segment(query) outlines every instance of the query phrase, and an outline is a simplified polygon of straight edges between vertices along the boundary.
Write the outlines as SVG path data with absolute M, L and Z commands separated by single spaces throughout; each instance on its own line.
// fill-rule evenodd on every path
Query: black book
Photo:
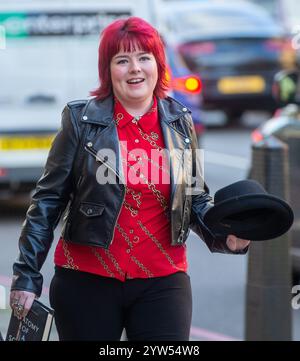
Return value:
M 38 300 L 34 300 L 31 308 L 26 317 L 20 320 L 15 316 L 13 310 L 12 312 L 10 320 L 6 337 L 6 341 L 48 341 L 53 321 L 54 311 L 50 308 L 46 306 Z

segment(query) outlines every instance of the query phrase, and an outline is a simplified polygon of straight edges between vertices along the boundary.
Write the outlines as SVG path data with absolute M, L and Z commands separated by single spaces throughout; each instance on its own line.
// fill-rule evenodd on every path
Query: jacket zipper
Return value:
M 97 160 L 99 160 L 104 163 L 106 167 L 110 169 L 118 178 L 120 181 L 120 178 L 116 172 L 103 160 L 99 157 L 94 149 L 85 145 L 84 149 L 90 154 Z M 125 199 L 126 189 L 126 185 L 122 183 L 124 187 L 123 191 L 123 195 L 121 205 L 119 208 L 118 214 L 116 220 L 113 230 L 112 237 L 109 244 L 110 246 L 113 242 L 115 231 L 116 225 L 120 215 L 123 205 Z

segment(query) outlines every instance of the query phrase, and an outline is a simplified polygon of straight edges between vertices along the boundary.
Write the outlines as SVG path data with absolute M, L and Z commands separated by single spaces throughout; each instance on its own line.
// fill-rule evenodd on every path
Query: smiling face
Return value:
M 140 50 L 136 50 L 129 52 L 121 51 L 113 57 L 110 64 L 111 78 L 114 94 L 121 102 L 125 108 L 127 107 L 132 108 L 133 106 L 137 107 L 141 107 L 146 104 L 150 104 L 153 97 L 153 93 L 157 83 L 158 73 L 156 60 L 153 54 Z

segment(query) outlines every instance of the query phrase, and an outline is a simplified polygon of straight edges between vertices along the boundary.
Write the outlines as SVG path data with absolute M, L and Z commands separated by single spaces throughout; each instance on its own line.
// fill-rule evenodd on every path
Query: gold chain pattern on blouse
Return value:
M 114 273 L 110 270 L 107 264 L 106 264 L 104 260 L 101 256 L 95 249 L 94 247 L 91 247 L 93 253 L 99 261 L 108 274 L 112 277 L 115 278 L 115 277 Z
M 121 224 L 117 223 L 116 227 L 123 237 L 131 249 L 133 249 L 133 245 L 132 242 L 131 242 L 129 237 L 125 231 L 120 225 Z
M 126 193 L 129 194 L 131 194 L 133 199 L 136 201 L 138 209 L 139 207 L 140 209 L 141 201 L 141 197 L 142 193 L 140 192 L 136 192 L 131 188 L 127 187 L 126 189 Z
M 161 165 L 152 159 L 147 156 L 146 154 L 142 154 L 142 157 L 149 162 L 162 171 L 163 171 L 168 174 L 170 174 L 170 171 L 166 168 Z
M 176 269 L 179 269 L 174 262 L 170 256 L 165 250 L 161 244 L 157 239 L 143 224 L 139 219 L 137 222 L 141 228 L 145 233 L 155 244 L 168 260 L 171 265 Z
M 162 171 L 163 171 L 168 174 L 170 174 L 170 171 L 166 168 L 161 165 L 152 159 L 147 156 L 148 155 L 143 152 L 141 155 L 141 157 L 137 156 L 131 151 L 129 151 L 128 154 L 131 158 L 139 164 L 143 166 L 145 166 L 145 164 L 142 160 L 141 158 L 142 158 L 152 164 L 156 167 Z M 121 146 L 125 149 L 127 150 L 125 146 L 121 143 Z
M 78 266 L 74 264 L 74 259 L 71 257 L 70 252 L 68 248 L 67 242 L 64 240 L 62 240 L 62 243 L 64 254 L 67 260 L 67 265 L 62 266 L 65 268 L 67 268 L 77 270 L 80 268 Z
M 122 270 L 117 261 L 114 257 L 109 250 L 105 249 L 104 251 L 107 256 L 111 261 L 116 269 L 122 277 L 125 277 L 125 273 Z
M 125 202 L 123 203 L 126 209 L 130 211 L 132 217 L 136 217 L 138 214 L 138 210 L 133 208 L 127 201 L 123 201 Z
M 159 138 L 157 134 L 158 133 L 151 132 L 152 136 L 146 133 L 139 127 L 137 127 L 138 130 L 142 138 L 143 139 L 150 143 L 150 145 L 161 152 L 165 149 L 161 147 L 156 143 L 155 139 L 157 140 Z M 163 154 L 164 156 L 164 153 Z
M 165 211 L 168 209 L 168 205 L 166 199 L 156 187 L 154 183 L 148 181 L 148 180 L 142 172 L 141 171 L 139 177 L 146 183 L 148 187 L 154 194 L 161 205 L 164 211 Z M 136 168 L 132 165 L 127 162 L 126 159 L 122 159 L 123 164 L 124 163 L 130 168 L 137 172 Z
M 132 261 L 133 261 L 146 273 L 149 278 L 155 277 L 154 276 L 135 256 L 132 256 L 130 257 Z
M 119 113 L 115 116 L 117 117 L 114 119 L 115 124 L 118 125 L 119 125 L 119 123 L 124 117 L 125 116 L 121 113 Z

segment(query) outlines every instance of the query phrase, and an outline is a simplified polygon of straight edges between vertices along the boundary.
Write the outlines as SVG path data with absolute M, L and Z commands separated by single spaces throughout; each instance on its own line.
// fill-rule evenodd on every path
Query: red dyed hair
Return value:
M 100 100 L 105 98 L 112 94 L 113 92 L 110 69 L 110 64 L 112 59 L 121 49 L 127 52 L 134 51 L 136 46 L 137 48 L 152 54 L 155 57 L 158 69 L 158 80 L 154 92 L 155 95 L 160 98 L 165 98 L 168 87 L 166 77 L 167 66 L 163 42 L 157 30 L 144 20 L 137 17 L 130 17 L 126 19 L 119 19 L 110 24 L 102 31 L 98 54 L 98 70 L 100 85 L 96 90 L 90 92 L 90 94 Z

